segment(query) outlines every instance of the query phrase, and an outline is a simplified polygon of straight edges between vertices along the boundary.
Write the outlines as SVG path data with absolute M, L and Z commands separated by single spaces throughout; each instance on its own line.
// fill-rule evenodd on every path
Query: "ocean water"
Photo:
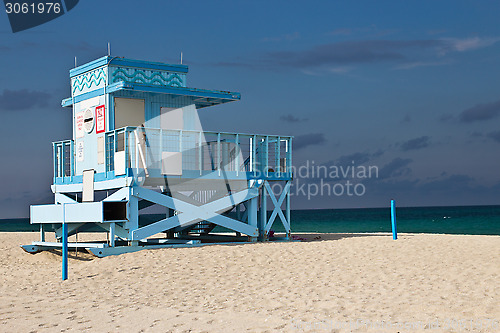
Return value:
M 457 207 L 402 207 L 396 209 L 397 232 L 402 233 L 429 233 L 454 234 L 500 235 L 500 206 L 459 206 Z M 390 208 L 387 208 L 353 209 L 321 210 L 298 210 L 292 212 L 292 232 L 300 232 L 339 233 L 392 232 Z M 279 225 L 275 222 L 275 231 L 281 231 Z
M 459 234 L 500 235 L 500 206 L 459 206 L 457 207 L 401 207 L 396 209 L 397 227 L 399 233 L 426 233 Z M 302 210 L 295 210 L 291 212 L 292 226 L 292 232 L 298 233 L 303 232 L 334 233 L 358 233 L 391 232 L 390 208 L 368 208 L 366 209 Z M 9 219 L 0 221 L 0 231 L 39 231 L 38 226 L 29 224 L 29 219 Z M 284 231 L 278 216 L 272 229 L 277 232 Z M 150 220 L 146 216 L 145 220 Z

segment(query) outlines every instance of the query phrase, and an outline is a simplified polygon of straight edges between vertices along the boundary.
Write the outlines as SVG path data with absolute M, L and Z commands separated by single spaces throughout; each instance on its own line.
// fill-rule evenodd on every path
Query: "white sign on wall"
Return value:
M 84 161 L 84 142 L 82 141 L 78 141 L 76 150 L 77 160 L 78 162 Z
M 84 112 L 77 112 L 75 116 L 75 134 L 76 138 L 82 138 L 84 135 L 84 127 L 83 129 L 84 121 Z

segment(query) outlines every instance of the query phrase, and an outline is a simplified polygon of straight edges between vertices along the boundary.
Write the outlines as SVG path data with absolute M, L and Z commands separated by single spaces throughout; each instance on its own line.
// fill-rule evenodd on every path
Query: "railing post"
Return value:
M 60 176 L 63 177 L 64 177 L 64 145 L 62 142 L 59 146 L 60 152 Z
M 72 139 L 70 142 L 70 176 L 71 182 L 73 179 L 73 177 L 75 173 L 74 167 L 75 169 L 74 160 L 74 142 Z
M 235 159 L 234 163 L 235 163 L 236 175 L 238 178 L 239 172 L 239 160 L 240 150 L 239 139 L 239 135 L 237 132 L 235 139 Z
M 286 214 L 286 219 L 288 223 L 289 226 L 291 226 L 291 214 L 290 209 L 291 211 L 290 192 L 291 190 L 289 186 L 288 189 L 286 196 L 286 202 L 285 206 Z M 288 230 L 287 233 L 287 239 L 289 240 L 291 236 L 291 234 L 290 236 L 291 230 Z M 289 183 L 290 183 L 290 181 L 286 182 Z
M 163 161 L 162 157 L 163 149 L 163 129 L 160 129 L 159 132 L 159 142 L 160 140 L 159 147 L 159 158 L 160 162 L 159 169 L 162 170 L 163 168 Z
M 104 161 L 105 159 L 104 164 L 105 176 L 109 169 L 109 163 L 108 159 L 109 155 L 108 153 L 109 149 L 108 144 L 108 134 L 106 131 L 104 134 Z
M 114 166 L 113 171 L 117 170 L 116 169 L 116 165 L 114 165 L 115 162 L 114 160 L 114 156 L 117 150 L 117 132 L 118 131 L 114 130 L 113 135 L 113 153 L 111 157 L 109 158 L 113 158 L 113 167 Z M 127 166 L 126 160 L 127 158 L 125 157 L 125 165 Z M 125 152 L 125 156 L 128 154 L 127 153 L 127 152 Z M 125 146 L 124 149 L 126 149 Z M 124 136 L 125 138 L 125 133 Z M 116 174 L 115 175 L 116 177 Z
M 199 139 L 198 137 L 199 144 L 198 142 L 199 150 L 198 154 L 199 162 L 199 167 L 200 177 L 202 174 L 202 170 L 203 166 L 202 161 L 202 152 L 203 154 L 202 148 L 203 150 L 202 143 L 202 131 L 199 132 Z
M 63 162 L 64 154 L 63 147 L 60 143 L 59 145 L 59 152 L 60 150 L 59 159 L 59 171 L 60 177 L 64 177 L 64 160 Z
M 267 178 L 269 175 L 269 136 L 266 136 L 265 141 L 265 174 Z
M 130 147 L 130 135 L 129 137 L 130 132 L 128 131 L 128 127 L 126 127 L 123 131 L 123 138 L 124 142 L 123 143 L 124 147 L 123 148 L 125 152 L 124 154 L 125 156 L 125 168 L 128 169 L 129 163 L 130 161 L 130 166 L 132 169 L 132 151 Z M 116 170 L 116 165 L 115 168 Z
M 218 174 L 220 177 L 221 173 L 220 167 L 221 161 L 221 146 L 220 137 L 220 133 L 218 133 L 217 136 L 217 164 Z
M 249 147 L 249 157 L 250 161 L 249 166 L 249 171 L 252 172 L 253 172 L 253 139 L 251 136 L 249 139 L 250 146 Z
M 288 145 L 287 150 L 288 148 L 287 155 L 287 165 L 288 173 L 292 173 L 292 139 L 290 136 L 288 143 Z
M 254 173 L 254 176 L 256 176 L 256 142 L 256 135 L 254 135 L 253 138 L 252 152 L 253 156 L 253 164 L 252 168 Z
M 180 130 L 179 135 L 179 150 L 181 153 L 182 155 L 183 151 L 183 130 Z M 183 165 L 182 165 L 184 160 L 182 157 L 181 162 L 181 168 L 183 171 Z
M 63 141 L 60 145 L 61 155 L 60 154 L 61 165 L 60 170 L 61 168 L 61 178 L 62 176 L 64 180 L 65 174 L 65 160 L 64 147 L 65 145 Z
M 280 162 L 280 153 L 281 140 L 280 136 L 278 136 L 275 150 L 275 163 L 277 171 L 277 176 L 280 177 L 281 173 L 280 167 L 281 169 Z
M 55 178 L 57 178 L 57 150 L 56 145 L 57 144 L 53 143 L 53 163 L 54 181 L 55 184 Z
M 134 137 L 134 141 L 135 153 L 135 157 L 134 155 L 135 161 L 136 173 L 138 176 L 139 172 L 139 157 L 138 159 L 139 151 L 139 146 L 138 148 L 139 143 L 137 139 L 139 137 L 135 136 Z

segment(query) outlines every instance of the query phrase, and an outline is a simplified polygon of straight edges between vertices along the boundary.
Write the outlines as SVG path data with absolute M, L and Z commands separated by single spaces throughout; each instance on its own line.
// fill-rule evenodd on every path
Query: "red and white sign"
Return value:
M 97 106 L 95 110 L 96 114 L 96 118 L 95 116 L 96 122 L 96 133 L 100 133 L 105 132 L 105 106 L 103 105 L 99 106 Z
M 84 131 L 83 127 L 84 121 L 84 112 L 80 112 L 75 114 L 75 130 L 76 138 L 82 138 L 84 135 Z

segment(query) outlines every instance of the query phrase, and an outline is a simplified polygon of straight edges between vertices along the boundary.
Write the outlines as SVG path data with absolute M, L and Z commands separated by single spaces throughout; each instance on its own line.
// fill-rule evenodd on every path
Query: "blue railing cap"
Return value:
M 285 139 L 290 139 L 295 136 L 278 135 L 272 134 L 257 134 L 245 133 L 227 132 L 209 131 L 191 130 L 169 129 L 153 128 L 149 127 L 137 126 L 125 126 L 127 127 L 122 127 L 114 130 L 108 131 L 104 134 L 110 134 L 114 132 L 121 131 L 133 131 L 138 128 L 142 128 L 148 130 L 156 130 L 175 131 L 188 133 L 190 132 L 195 133 L 199 133 L 199 132 L 212 134 L 233 135 L 251 136 L 266 137 L 277 137 Z

